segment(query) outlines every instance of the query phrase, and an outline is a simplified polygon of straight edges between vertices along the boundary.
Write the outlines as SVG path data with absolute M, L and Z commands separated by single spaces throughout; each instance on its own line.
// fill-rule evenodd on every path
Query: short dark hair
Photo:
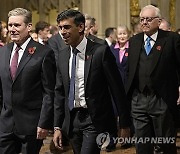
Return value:
M 66 10 L 58 14 L 57 19 L 57 23 L 58 23 L 63 20 L 66 19 L 73 18 L 74 20 L 75 25 L 78 26 L 82 23 L 86 24 L 85 23 L 85 16 L 80 12 L 76 10 L 75 10 L 70 9 Z
M 116 28 L 112 27 L 108 27 L 110 28 L 106 28 L 105 32 L 105 36 L 106 38 L 109 37 L 113 32 L 114 34 L 114 29 Z
M 35 31 L 38 35 L 38 33 L 40 30 L 44 30 L 45 28 L 49 28 L 50 24 L 44 21 L 40 21 L 36 23 L 35 27 Z

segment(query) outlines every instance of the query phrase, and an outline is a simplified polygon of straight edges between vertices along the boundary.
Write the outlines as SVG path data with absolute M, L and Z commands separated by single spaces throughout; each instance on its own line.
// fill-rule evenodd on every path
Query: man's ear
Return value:
M 84 31 L 85 27 L 86 26 L 82 23 L 80 23 L 79 27 L 79 31 L 80 33 Z
M 160 21 L 158 21 L 160 26 L 162 19 L 161 18 L 157 19 Z
M 32 23 L 28 23 L 27 27 L 28 25 L 28 30 L 29 32 L 32 31 Z

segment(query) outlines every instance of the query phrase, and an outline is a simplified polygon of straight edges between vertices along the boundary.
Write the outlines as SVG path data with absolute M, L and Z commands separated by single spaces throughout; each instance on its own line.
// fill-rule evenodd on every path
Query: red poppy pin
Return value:
M 161 46 L 157 46 L 156 48 L 159 52 L 161 50 Z
M 32 54 L 30 55 L 34 54 L 34 53 L 36 49 L 36 47 L 32 47 L 28 49 L 29 54 Z
M 126 57 L 128 57 L 128 53 L 126 51 L 125 56 Z

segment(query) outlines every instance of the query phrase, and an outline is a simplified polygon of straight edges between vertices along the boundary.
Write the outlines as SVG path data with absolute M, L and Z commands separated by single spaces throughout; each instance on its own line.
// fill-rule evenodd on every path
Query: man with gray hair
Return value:
M 55 76 L 56 68 L 55 63 L 54 52 L 50 49 L 36 42 L 30 37 L 29 33 L 32 29 L 32 16 L 31 12 L 25 9 L 21 8 L 15 8 L 9 12 L 8 17 L 8 28 L 12 42 L 8 44 L 0 49 L 0 103 L 2 106 L 0 117 L 0 154 L 15 154 L 19 153 L 28 154 L 38 154 L 40 150 L 43 139 L 47 136 L 48 131 L 52 126 L 53 108 L 53 104 L 55 80 Z
M 160 11 L 157 7 L 150 5 L 143 7 L 140 13 L 140 20 L 141 28 L 143 32 L 135 35 L 129 41 L 128 68 L 128 78 L 126 90 L 129 99 L 131 103 L 131 111 L 135 128 L 135 137 L 142 140 L 137 140 L 136 145 L 136 150 L 137 154 L 154 154 L 154 145 L 156 145 L 158 152 L 162 152 L 164 154 L 177 154 L 176 143 L 176 127 L 179 127 L 180 123 L 178 110 L 177 103 L 180 103 L 180 90 L 179 86 L 180 68 L 180 36 L 174 32 L 159 30 L 159 26 L 161 22 L 161 16 Z

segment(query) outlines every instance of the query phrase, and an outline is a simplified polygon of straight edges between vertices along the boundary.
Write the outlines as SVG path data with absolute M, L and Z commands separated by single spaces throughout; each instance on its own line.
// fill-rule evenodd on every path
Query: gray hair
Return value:
M 160 9 L 159 8 L 152 5 L 148 5 L 144 7 L 143 7 L 140 13 L 140 18 L 142 13 L 142 12 L 147 9 L 153 9 L 155 12 L 155 16 L 159 17 L 160 19 L 161 17 Z
M 32 23 L 32 13 L 30 11 L 23 8 L 16 8 L 14 9 L 10 11 L 9 10 L 8 17 L 8 18 L 12 16 L 23 16 L 24 18 L 24 23 L 29 24 L 27 23 Z

